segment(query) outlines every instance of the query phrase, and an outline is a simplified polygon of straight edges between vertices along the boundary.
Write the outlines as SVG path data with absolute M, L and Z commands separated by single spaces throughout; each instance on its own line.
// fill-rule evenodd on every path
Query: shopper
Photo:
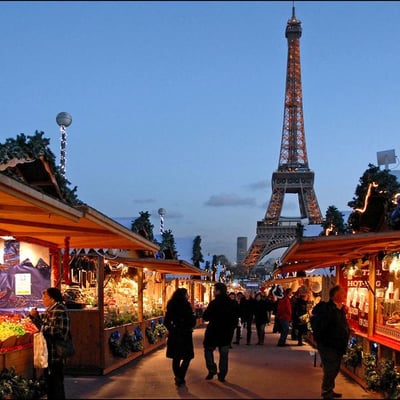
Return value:
M 258 340 L 257 345 L 264 345 L 265 330 L 265 326 L 268 321 L 269 323 L 268 314 L 268 306 L 266 300 L 260 291 L 255 295 L 254 310 L 254 316 Z
M 308 329 L 307 325 L 309 320 L 308 307 L 308 291 L 305 286 L 301 286 L 297 291 L 297 295 L 295 299 L 292 303 L 293 321 L 293 327 L 292 329 L 296 331 L 296 337 L 298 341 L 298 345 L 301 346 L 303 345 L 303 336 L 307 333 Z
M 238 320 L 233 331 L 232 332 L 232 337 L 231 339 L 230 348 L 234 348 L 232 346 L 232 341 L 235 335 L 235 330 L 237 335 L 238 331 L 239 323 L 239 305 L 237 301 L 237 297 L 235 292 L 230 292 L 228 295 L 231 300 L 237 305 L 238 311 Z M 240 336 L 240 333 L 239 334 Z
M 66 308 L 63 303 L 63 298 L 59 289 L 54 287 L 46 288 L 42 293 L 42 300 L 46 310 L 43 314 L 39 314 L 35 308 L 30 311 L 29 316 L 34 324 L 42 331 L 47 343 L 48 353 L 48 368 L 45 369 L 44 373 L 47 385 L 47 399 L 52 400 L 61 400 L 66 399 L 64 385 L 64 369 L 65 359 L 56 352 L 56 342 L 60 340 L 66 342 L 70 334 L 70 319 Z
M 292 307 L 291 303 L 292 289 L 288 288 L 284 290 L 284 295 L 282 299 L 278 300 L 276 318 L 278 319 L 280 328 L 280 336 L 277 346 L 286 346 L 286 340 L 288 335 L 290 322 L 292 319 Z
M 246 328 L 246 345 L 251 345 L 252 329 L 252 325 L 254 318 L 254 293 L 255 292 L 251 291 L 249 292 L 245 292 L 245 296 L 242 300 L 241 309 L 242 309 L 243 317 L 243 323 Z
M 214 294 L 215 298 L 210 302 L 203 314 L 203 320 L 208 322 L 206 329 L 203 343 L 206 366 L 208 371 L 207 380 L 211 380 L 218 372 L 218 380 L 224 383 L 228 370 L 228 355 L 232 336 L 238 320 L 238 312 L 237 303 L 229 298 L 227 294 L 227 288 L 225 284 L 217 282 L 214 286 Z M 218 370 L 214 358 L 214 352 L 218 347 L 219 355 L 219 359 Z
M 166 357 L 172 359 L 172 368 L 176 385 L 180 386 L 185 384 L 185 378 L 190 362 L 194 357 L 194 352 L 192 332 L 196 322 L 196 317 L 188 300 L 188 293 L 186 288 L 177 288 L 167 303 L 164 323 L 168 331 Z
M 341 398 L 342 394 L 334 392 L 335 380 L 339 372 L 342 358 L 347 349 L 350 332 L 343 303 L 345 299 L 344 289 L 339 285 L 335 285 L 329 292 L 329 302 L 319 302 L 314 308 L 311 322 L 313 329 L 313 334 L 317 344 L 318 351 L 320 355 L 323 371 L 323 375 L 321 387 L 321 396 L 325 399 Z
M 242 337 L 242 329 L 244 321 L 245 309 L 246 305 L 245 304 L 246 300 L 243 293 L 242 292 L 238 292 L 236 296 L 236 300 L 238 304 L 238 316 L 239 314 L 236 330 L 236 337 L 235 342 L 232 343 L 239 345 Z

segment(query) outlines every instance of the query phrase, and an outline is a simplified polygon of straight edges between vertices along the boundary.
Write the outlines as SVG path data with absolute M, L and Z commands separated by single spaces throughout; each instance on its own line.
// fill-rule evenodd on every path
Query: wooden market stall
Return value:
M 47 256 L 43 257 L 51 267 L 51 279 L 47 285 L 60 286 L 62 281 L 67 285 L 72 283 L 69 265 L 70 249 L 121 249 L 132 257 L 154 256 L 158 250 L 157 245 L 130 231 L 121 225 L 90 207 L 83 205 L 72 207 L 23 183 L 4 175 L 0 174 L 0 235 L 9 238 L 6 243 L 28 243 L 47 249 Z M 70 310 L 71 320 L 71 327 L 76 347 L 76 354 L 68 361 L 73 365 L 104 370 L 104 353 L 102 335 L 104 323 L 103 296 L 104 256 L 98 256 L 98 267 L 90 288 L 96 297 L 95 306 L 88 307 L 84 305 L 83 309 Z M 28 346 L 30 354 L 24 357 L 27 363 L 32 364 L 31 349 L 31 342 Z M 27 366 L 19 368 L 28 375 L 32 368 Z M 6 273 L 7 268 L 3 268 L 1 272 Z M 3 362 L 5 368 L 9 366 Z
M 162 323 L 165 310 L 166 296 L 165 275 L 170 274 L 200 276 L 206 273 L 186 262 L 178 260 L 159 260 L 155 258 L 159 249 L 156 244 L 131 231 L 98 211 L 79 201 L 71 190 L 65 187 L 61 189 L 52 169 L 52 163 L 43 156 L 33 159 L 27 153 L 26 157 L 2 160 L 0 178 L 0 236 L 0 252 L 3 258 L 0 270 L 0 280 L 10 282 L 9 272 L 14 272 L 10 283 L 0 289 L 0 299 L 5 305 L 2 315 L 9 313 L 14 322 L 17 313 L 27 312 L 31 306 L 41 304 L 41 291 L 48 286 L 60 287 L 69 310 L 76 354 L 67 361 L 67 371 L 87 373 L 104 374 L 165 343 L 165 328 Z M 17 367 L 17 372 L 31 377 L 33 368 L 32 345 L 31 334 L 20 338 L 14 337 L 4 341 L 0 340 L 1 347 L 0 358 L 3 368 Z M 45 271 L 48 276 L 47 280 L 35 282 L 36 293 L 30 293 L 29 283 L 22 287 L 26 292 L 17 289 L 17 277 L 22 269 L 29 280 Z
M 400 366 L 400 263 L 399 259 L 400 251 L 400 231 L 386 231 L 375 233 L 361 233 L 352 235 L 300 238 L 282 255 L 282 264 L 279 269 L 279 273 L 286 273 L 331 266 L 336 268 L 336 282 L 342 285 L 346 291 L 346 308 L 349 324 L 352 329 L 351 346 L 359 351 L 361 360 L 363 354 L 374 354 L 378 360 L 392 360 L 396 366 Z M 343 363 L 343 370 L 364 386 L 366 386 L 364 367 L 360 361 L 356 366 Z
M 202 275 L 204 272 L 182 260 L 160 260 L 153 258 L 139 258 L 124 256 L 116 256 L 110 258 L 88 254 L 84 256 L 86 269 L 80 268 L 87 282 L 87 274 L 94 271 L 94 275 L 89 279 L 99 281 L 98 303 L 95 307 L 89 306 L 70 312 L 72 324 L 77 329 L 76 336 L 80 337 L 81 347 L 79 354 L 68 361 L 67 372 L 80 373 L 106 374 L 138 357 L 148 353 L 165 344 L 166 338 L 166 330 L 163 324 L 163 319 L 167 297 L 165 278 L 166 274 Z M 80 331 L 82 324 L 91 326 L 84 334 Z

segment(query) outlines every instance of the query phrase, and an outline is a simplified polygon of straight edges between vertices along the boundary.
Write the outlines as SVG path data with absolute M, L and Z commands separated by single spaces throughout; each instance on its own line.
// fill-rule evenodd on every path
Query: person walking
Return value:
M 232 332 L 232 336 L 230 346 L 230 348 L 234 348 L 232 346 L 232 341 L 235 335 L 235 330 L 237 335 L 238 331 L 239 323 L 239 304 L 237 300 L 237 297 L 235 292 L 230 292 L 228 295 L 231 300 L 236 304 L 237 308 L 238 316 L 238 320 L 233 331 Z M 240 336 L 240 331 L 239 334 Z
M 217 373 L 219 381 L 224 382 L 228 371 L 228 355 L 233 333 L 238 320 L 238 310 L 237 303 L 229 298 L 227 294 L 227 286 L 219 282 L 214 285 L 214 294 L 215 298 L 210 302 L 203 314 L 203 320 L 208 322 L 205 332 L 203 344 L 206 367 L 208 371 L 207 380 L 211 380 Z M 218 347 L 219 355 L 219 359 L 218 370 L 214 357 L 214 352 Z
M 245 318 L 245 311 L 246 303 L 245 305 L 246 300 L 243 293 L 242 292 L 238 292 L 236 296 L 236 300 L 238 304 L 238 316 L 239 314 L 236 330 L 236 337 L 235 342 L 232 343 L 235 344 L 239 345 L 242 337 L 242 329 Z
M 43 314 L 39 314 L 36 309 L 32 309 L 28 315 L 37 328 L 42 331 L 45 338 L 48 350 L 48 368 L 44 369 L 44 374 L 47 385 L 47 399 L 52 400 L 63 400 L 66 398 L 64 384 L 64 369 L 65 359 L 56 351 L 56 342 L 61 341 L 66 342 L 70 334 L 70 320 L 67 309 L 63 303 L 63 299 L 60 289 L 53 287 L 45 289 L 42 293 L 42 300 L 46 310 Z
M 280 337 L 277 346 L 281 347 L 286 346 L 286 341 L 289 331 L 289 325 L 292 318 L 292 308 L 291 301 L 292 289 L 290 288 L 285 289 L 283 298 L 278 301 L 277 308 L 276 318 L 278 319 L 280 328 Z
M 268 321 L 269 323 L 268 316 L 268 306 L 266 300 L 260 291 L 255 295 L 254 310 L 254 317 L 256 326 L 256 330 L 258 339 L 257 345 L 264 345 L 265 330 L 265 326 Z
M 188 293 L 186 288 L 177 288 L 167 303 L 164 324 L 168 331 L 166 357 L 172 359 L 172 368 L 174 375 L 175 384 L 179 387 L 185 384 L 185 378 L 190 362 L 194 357 L 194 350 L 192 333 L 196 322 L 196 317 L 188 300 Z
M 298 346 L 303 346 L 303 336 L 307 333 L 308 329 L 307 324 L 309 320 L 308 307 L 308 289 L 304 286 L 302 286 L 298 289 L 296 298 L 292 304 L 293 328 L 296 332 L 296 336 L 298 341 Z
M 344 289 L 339 284 L 330 289 L 328 302 L 320 302 L 314 308 L 312 313 L 311 322 L 314 338 L 317 344 L 317 348 L 320 355 L 323 370 L 323 374 L 321 388 L 321 394 L 324 399 L 340 398 L 343 394 L 334 392 L 335 384 L 335 380 L 340 370 L 342 358 L 347 349 L 350 333 L 350 329 L 347 320 L 344 306 L 345 294 Z
M 254 292 L 252 291 L 250 292 L 245 292 L 245 297 L 242 299 L 241 304 L 241 311 L 240 311 L 243 315 L 243 324 L 246 328 L 246 345 L 251 345 L 252 327 L 252 325 L 254 317 L 254 303 L 255 301 L 253 296 Z

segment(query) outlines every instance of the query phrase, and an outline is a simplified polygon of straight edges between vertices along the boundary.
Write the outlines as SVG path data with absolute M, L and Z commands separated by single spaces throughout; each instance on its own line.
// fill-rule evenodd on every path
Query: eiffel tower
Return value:
M 267 211 L 263 220 L 257 222 L 256 236 L 247 253 L 242 265 L 248 267 L 254 266 L 273 250 L 289 246 L 299 234 L 299 228 L 307 218 L 309 224 L 322 224 L 322 216 L 314 190 L 314 172 L 309 169 L 305 139 L 303 113 L 300 56 L 300 39 L 302 31 L 301 22 L 295 15 L 295 7 L 292 6 L 292 18 L 288 20 L 285 33 L 288 43 L 288 51 L 285 98 L 284 115 L 280 153 L 278 169 L 272 175 L 272 193 Z M 286 193 L 297 194 L 298 198 L 301 217 L 297 218 L 286 218 L 281 216 L 283 201 Z

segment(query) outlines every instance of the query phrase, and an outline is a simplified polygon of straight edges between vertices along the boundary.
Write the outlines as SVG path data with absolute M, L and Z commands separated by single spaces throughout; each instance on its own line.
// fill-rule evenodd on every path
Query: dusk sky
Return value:
M 155 233 L 159 232 L 158 208 L 166 208 L 165 225 L 177 237 L 202 236 L 202 254 L 224 254 L 232 261 L 236 261 L 236 242 L 238 236 L 247 236 L 249 246 L 256 235 L 256 223 L 264 218 L 271 193 L 271 176 L 278 166 L 283 120 L 287 56 L 286 24 L 292 13 L 292 1 L 156 2 L 80 1 L 20 2 L 0 2 L 1 94 L 0 142 L 20 134 L 31 135 L 37 130 L 44 132 L 59 163 L 61 134 L 55 116 L 62 111 L 71 113 L 73 121 L 67 129 L 66 176 L 82 201 L 110 217 L 138 218 L 140 210 L 150 212 Z M 300 41 L 305 135 L 310 168 L 315 172 L 315 191 L 323 216 L 330 204 L 345 212 L 361 176 L 370 163 L 377 165 L 376 152 L 391 149 L 399 153 L 400 77 L 400 2 L 296 1 L 296 16 L 302 23 L 303 33 Z M 282 216 L 299 216 L 298 197 L 286 195 Z

